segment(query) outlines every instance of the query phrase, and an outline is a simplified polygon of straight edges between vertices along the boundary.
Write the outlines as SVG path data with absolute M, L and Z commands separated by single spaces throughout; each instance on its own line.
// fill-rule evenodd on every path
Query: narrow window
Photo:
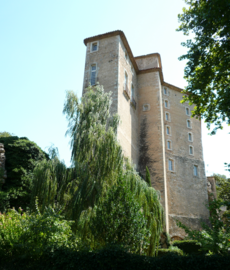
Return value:
M 171 146 L 171 141 L 168 140 L 167 143 L 167 148 L 171 150 L 172 149 Z
M 97 42 L 93 43 L 92 44 L 92 51 L 97 51 L 98 47 L 98 46 Z
M 186 108 L 186 115 L 190 115 L 190 113 L 189 108 Z
M 167 95 L 167 88 L 164 87 L 164 95 Z
M 174 167 L 173 160 L 169 159 L 168 162 L 168 169 L 171 171 L 173 171 L 174 168 L 172 167 Z
M 191 141 L 192 141 L 192 133 L 188 133 L 188 140 Z
M 134 87 L 132 83 L 131 90 L 131 98 L 134 99 Z
M 96 83 L 96 66 L 94 63 L 91 67 L 91 80 L 90 78 L 91 85 L 95 85 Z
M 193 155 L 193 147 L 191 146 L 189 146 L 189 154 L 192 155 Z
M 128 60 L 128 55 L 126 51 L 125 54 L 125 59 Z
M 125 90 L 128 90 L 128 76 L 126 72 L 125 73 L 125 80 L 124 84 Z
M 169 135 L 170 135 L 170 127 L 168 125 L 166 128 L 166 134 Z
M 166 113 L 166 121 L 169 121 L 169 113 Z
M 196 165 L 195 164 L 193 168 L 194 174 L 194 176 L 198 176 L 198 166 Z
M 190 128 L 191 128 L 191 121 L 189 120 L 187 120 L 187 127 Z
M 168 102 L 169 101 L 165 100 L 165 108 L 168 108 Z

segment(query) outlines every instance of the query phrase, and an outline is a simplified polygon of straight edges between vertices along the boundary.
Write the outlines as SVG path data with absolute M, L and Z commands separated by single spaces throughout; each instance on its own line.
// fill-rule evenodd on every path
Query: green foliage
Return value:
M 168 252 L 166 257 L 154 257 L 142 256 L 130 253 L 117 246 L 112 245 L 93 252 L 81 251 L 73 251 L 69 249 L 59 249 L 52 252 L 47 252 L 42 255 L 38 261 L 32 257 L 30 258 L 19 258 L 12 260 L 5 260 L 5 256 L 1 258 L 2 262 L 1 265 L 3 270 L 24 270 L 28 269 L 39 270 L 68 270 L 72 269 L 91 270 L 151 270 L 155 269 L 168 270 L 180 270 L 184 269 L 189 270 L 208 270 L 212 269 L 219 270 L 228 270 L 230 263 L 230 256 L 220 256 L 216 255 L 212 256 L 179 256 L 173 252 Z
M 60 214 L 55 212 L 53 208 L 47 207 L 42 215 L 39 211 L 35 213 L 24 212 L 20 207 L 18 212 L 13 209 L 4 214 L 0 214 L 0 257 L 4 256 L 9 258 L 21 256 L 25 256 L 27 257 L 32 256 L 36 258 L 40 257 L 45 252 L 53 250 L 62 247 L 66 247 L 74 249 L 77 245 L 77 242 L 71 230 L 72 221 L 66 221 Z
M 5 183 L 2 187 L 2 191 L 7 193 L 9 197 L 9 202 L 11 207 L 25 207 L 29 206 L 30 198 L 31 187 L 31 183 L 33 175 L 33 170 L 35 166 L 37 161 L 42 160 L 49 156 L 39 148 L 35 143 L 30 141 L 26 138 L 19 138 L 15 136 L 9 137 L 0 137 L 0 143 L 3 143 L 6 153 L 6 161 L 5 165 L 7 172 L 7 178 Z M 5 210 L 2 207 L 0 210 L 1 211 Z
M 200 250 L 206 252 L 208 251 L 211 254 L 229 254 L 230 246 L 230 226 L 223 222 L 223 221 L 220 217 L 219 213 L 221 212 L 220 208 L 223 204 L 222 201 L 214 200 L 209 202 L 208 208 L 211 214 L 209 220 L 211 225 L 209 225 L 204 222 L 201 223 L 203 230 L 199 231 L 190 229 L 179 221 L 177 221 L 177 225 L 181 228 L 183 228 L 188 235 L 191 240 L 196 240 L 199 245 L 200 243 Z
M 3 137 L 10 137 L 14 135 L 8 132 L 4 131 L 5 132 L 0 132 L 0 138 Z
M 217 196 L 219 200 L 223 201 L 222 202 L 226 201 L 230 203 L 230 179 L 227 179 L 225 175 L 214 174 L 214 176 L 216 183 Z M 228 209 L 230 209 L 230 206 L 228 206 Z
M 200 244 L 195 240 L 183 240 L 181 241 L 177 240 L 172 242 L 172 246 L 177 247 L 181 250 L 186 254 L 197 254 L 201 252 L 199 252 L 200 246 Z
M 181 250 L 177 247 L 171 247 L 168 249 L 164 248 L 158 249 L 158 253 L 157 256 L 159 257 L 168 256 L 170 254 L 181 255 L 181 256 L 183 255 L 183 251 Z
M 147 248 L 148 244 L 149 237 L 150 231 L 146 229 L 147 222 L 141 210 L 141 206 L 139 202 L 135 199 L 134 195 L 128 187 L 126 181 L 123 179 L 119 179 L 117 185 L 114 185 L 108 192 L 106 196 L 95 208 L 95 216 L 91 220 L 91 230 L 95 240 L 98 244 L 103 246 L 110 243 L 114 243 L 119 244 L 123 246 L 136 253 L 141 253 Z
M 94 237 L 90 228 L 91 221 L 94 216 L 97 208 L 103 205 L 103 201 L 107 196 L 110 189 L 118 185 L 117 182 L 120 175 L 124 181 L 127 191 L 137 201 L 133 205 L 132 211 L 137 209 L 135 205 L 139 205 L 144 217 L 146 224 L 145 230 L 150 232 L 148 239 L 149 245 L 145 250 L 145 253 L 152 256 L 155 252 L 163 226 L 163 209 L 160 203 L 160 199 L 159 192 L 149 186 L 137 173 L 129 162 L 123 156 L 121 147 L 117 140 L 116 132 L 119 120 L 116 115 L 112 117 L 109 112 L 111 104 L 111 93 L 104 93 L 103 87 L 98 86 L 94 87 L 89 87 L 86 91 L 80 103 L 73 92 L 67 92 L 67 98 L 64 107 L 64 112 L 67 116 L 69 123 L 68 135 L 70 133 L 72 149 L 72 160 L 73 164 L 72 168 L 68 169 L 56 158 L 49 161 L 42 161 L 35 167 L 31 202 L 33 202 L 37 196 L 41 204 L 40 209 L 42 213 L 47 205 L 55 206 L 62 205 L 62 212 L 66 219 L 75 221 L 72 227 L 73 231 L 81 238 L 82 242 L 90 243 L 92 249 L 101 244 L 93 241 Z M 138 220 L 133 220 L 133 224 L 129 224 L 129 231 L 133 232 L 131 226 L 136 227 L 136 222 L 142 218 Z M 114 219 L 113 222 L 118 225 L 118 220 Z M 129 203 L 124 200 L 120 205 L 122 209 L 122 203 Z M 131 214 L 130 218 L 134 218 Z M 144 241 L 142 246 L 145 246 Z
M 151 187 L 151 178 L 149 170 L 147 166 L 146 167 L 146 177 L 145 181 L 147 182 L 150 187 Z
M 229 108 L 230 98 L 230 75 L 229 71 L 230 53 L 230 23 L 229 19 L 230 13 L 230 0 L 185 0 L 185 3 L 189 5 L 188 8 L 183 8 L 183 14 L 177 15 L 181 24 L 177 30 L 183 32 L 186 36 L 191 32 L 195 36 L 193 40 L 190 39 L 181 44 L 188 49 L 186 54 L 180 57 L 180 60 L 187 60 L 185 71 L 185 78 L 189 85 L 185 88 L 184 93 L 188 94 L 185 99 L 196 105 L 192 114 L 194 116 L 203 116 L 209 129 L 212 122 L 217 126 L 212 133 L 214 134 L 216 129 L 222 128 L 222 121 L 226 121 L 230 125 L 230 112 Z

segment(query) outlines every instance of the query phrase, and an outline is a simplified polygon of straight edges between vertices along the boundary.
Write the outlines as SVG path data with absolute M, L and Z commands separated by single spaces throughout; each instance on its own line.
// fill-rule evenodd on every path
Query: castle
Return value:
M 124 33 L 120 31 L 114 31 L 84 39 L 84 43 L 87 47 L 83 87 L 83 91 L 89 84 L 94 85 L 98 82 L 104 86 L 105 91 L 111 91 L 113 101 L 110 113 L 119 113 L 121 120 L 117 133 L 118 139 L 123 149 L 125 156 L 129 157 L 136 166 L 137 170 L 144 176 L 147 165 L 150 172 L 152 186 L 161 193 L 161 202 L 165 210 L 166 231 L 170 234 L 173 239 L 182 239 L 185 232 L 177 227 L 176 219 L 196 230 L 200 226 L 200 219 L 208 219 L 209 213 L 205 205 L 208 201 L 207 186 L 203 156 L 201 133 L 201 121 L 191 117 L 192 106 L 187 103 L 181 103 L 183 89 L 179 88 L 164 81 L 160 54 L 156 53 L 134 57 Z

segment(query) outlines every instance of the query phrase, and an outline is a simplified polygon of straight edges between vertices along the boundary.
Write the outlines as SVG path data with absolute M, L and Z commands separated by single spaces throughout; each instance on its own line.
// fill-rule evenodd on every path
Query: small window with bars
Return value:
M 96 83 L 96 64 L 92 64 L 94 65 L 91 65 L 91 74 L 90 81 L 91 85 L 95 85 Z

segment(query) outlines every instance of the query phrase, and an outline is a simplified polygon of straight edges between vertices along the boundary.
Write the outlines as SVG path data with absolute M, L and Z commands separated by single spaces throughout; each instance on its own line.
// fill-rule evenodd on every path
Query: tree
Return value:
M 14 136 L 10 133 L 5 131 L 4 132 L 0 132 L 0 137 L 9 137 Z
M 98 204 L 95 208 L 95 216 L 91 220 L 90 227 L 95 240 L 101 246 L 112 243 L 123 245 L 125 247 L 134 252 L 140 253 L 144 251 L 148 244 L 149 236 L 150 232 L 147 228 L 147 221 L 141 211 L 141 206 L 139 202 L 135 199 L 134 195 L 128 187 L 126 181 L 120 177 L 116 185 L 114 185 L 108 192 L 105 198 L 101 201 Z
M 50 205 L 61 205 L 63 209 L 63 214 L 67 219 L 75 221 L 72 228 L 79 236 L 84 241 L 90 244 L 93 236 L 89 227 L 90 221 L 93 216 L 95 207 L 104 199 L 111 188 L 116 185 L 120 175 L 125 179 L 127 187 L 141 207 L 146 223 L 146 229 L 151 232 L 148 239 L 149 245 L 146 254 L 152 256 L 155 252 L 163 226 L 163 209 L 161 205 L 159 192 L 151 187 L 143 180 L 124 156 L 123 157 L 122 149 L 117 139 L 116 132 L 119 122 L 118 115 L 110 116 L 111 97 L 111 93 L 105 93 L 102 86 L 96 86 L 87 88 L 81 100 L 79 100 L 73 92 L 69 91 L 67 94 L 63 112 L 65 113 L 69 122 L 69 126 L 68 133 L 71 138 L 72 160 L 72 167 L 67 169 L 61 165 L 59 160 L 44 161 L 37 164 L 34 173 L 32 196 L 32 203 L 38 196 L 38 201 L 42 203 L 41 210 Z
M 198 117 L 203 117 L 209 129 L 212 122 L 216 126 L 212 133 L 213 135 L 217 129 L 222 127 L 222 121 L 226 121 L 230 125 L 230 70 L 229 66 L 230 58 L 230 0 L 185 0 L 185 3 L 189 5 L 187 9 L 183 7 L 183 14 L 178 14 L 180 25 L 177 30 L 182 32 L 187 36 L 191 31 L 195 36 L 193 40 L 190 39 L 181 44 L 188 49 L 187 54 L 180 56 L 180 60 L 184 59 L 188 61 L 185 70 L 185 78 L 189 84 L 184 91 L 185 94 L 184 101 L 188 100 L 192 104 L 197 104 L 191 115 Z
M 228 178 L 224 175 L 214 174 L 214 177 L 216 182 L 217 196 L 222 202 L 226 201 L 230 203 L 230 179 L 226 179 Z M 230 210 L 230 206 L 228 206 L 228 210 Z
M 151 178 L 149 170 L 147 166 L 146 167 L 146 177 L 145 181 L 147 182 L 150 187 L 151 187 Z
M 33 174 L 33 169 L 35 168 L 36 162 L 44 159 L 48 159 L 48 155 L 37 146 L 37 144 L 31 141 L 24 137 L 20 138 L 16 136 L 9 136 L 5 137 L 0 137 L 0 143 L 3 143 L 6 153 L 6 159 L 5 168 L 7 172 L 7 178 L 5 182 L 2 187 L 2 190 L 0 194 L 0 211 L 6 210 L 6 205 L 10 204 L 11 207 L 21 207 L 25 208 L 25 207 L 29 206 L 30 201 L 31 189 L 31 185 Z

